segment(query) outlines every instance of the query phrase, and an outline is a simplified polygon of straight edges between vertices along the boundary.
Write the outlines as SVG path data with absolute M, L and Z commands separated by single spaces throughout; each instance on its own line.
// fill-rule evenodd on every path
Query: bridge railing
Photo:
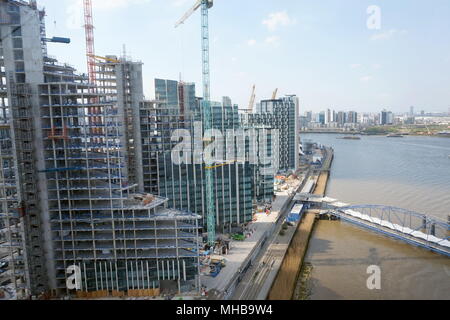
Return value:
M 373 205 L 357 205 L 342 207 L 333 207 L 331 204 L 329 207 L 330 213 L 334 213 L 337 215 L 351 216 L 374 224 L 394 230 L 405 235 L 417 238 L 427 242 L 432 245 L 442 246 L 450 250 L 450 224 L 442 219 L 436 217 L 430 216 L 405 209 L 387 206 Z

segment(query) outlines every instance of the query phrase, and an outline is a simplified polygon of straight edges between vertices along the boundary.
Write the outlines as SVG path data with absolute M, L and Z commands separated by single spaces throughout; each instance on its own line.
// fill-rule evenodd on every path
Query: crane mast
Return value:
M 201 26 L 202 48 L 202 65 L 203 87 L 203 99 L 202 103 L 203 119 L 203 127 L 204 133 L 212 128 L 212 114 L 210 98 L 210 65 L 209 42 L 209 16 L 208 11 L 213 5 L 213 0 L 197 0 L 193 7 L 176 23 L 175 27 L 177 27 L 185 22 L 197 9 L 201 8 Z M 208 245 L 213 246 L 215 245 L 216 237 L 216 214 L 214 196 L 214 176 L 215 178 L 214 166 L 205 168 L 206 188 L 206 210 L 208 238 Z M 204 141 L 205 144 L 211 141 Z
M 253 85 L 252 92 L 250 100 L 249 105 L 247 112 L 249 113 L 253 113 L 254 106 L 256 98 L 256 85 Z
M 86 49 L 87 63 L 87 67 L 89 78 L 90 83 L 95 84 L 95 60 L 94 55 L 95 57 L 94 33 L 93 16 L 92 11 L 92 0 L 83 0 L 84 2 L 85 29 L 86 41 Z
M 209 58 L 210 60 L 209 49 L 209 19 L 208 12 L 210 4 L 208 0 L 202 0 L 201 10 L 202 20 L 202 54 L 203 76 L 203 98 L 204 130 L 205 132 L 212 129 L 212 114 L 210 98 L 210 65 Z M 206 195 L 207 217 L 208 245 L 213 246 L 215 245 L 216 237 L 215 233 L 216 223 L 215 214 L 216 216 L 214 201 L 214 191 L 213 191 L 215 171 L 212 169 L 206 169 Z

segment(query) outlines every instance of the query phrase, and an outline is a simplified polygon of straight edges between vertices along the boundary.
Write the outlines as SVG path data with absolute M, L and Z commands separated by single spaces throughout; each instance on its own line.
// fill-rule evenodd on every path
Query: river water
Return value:
M 319 221 L 313 234 L 305 261 L 311 268 L 306 288 L 308 298 L 313 300 L 334 299 L 450 299 L 450 259 L 381 235 L 341 222 Z M 360 140 L 347 140 L 337 139 L 338 135 L 326 134 L 302 134 L 302 140 L 308 139 L 334 148 L 335 157 L 326 195 L 351 204 L 375 204 L 399 207 L 435 216 L 446 220 L 450 212 L 450 138 L 417 137 L 393 138 L 379 137 L 364 137 Z M 369 276 L 367 269 L 371 264 L 381 267 L 381 290 L 369 290 L 366 283 Z

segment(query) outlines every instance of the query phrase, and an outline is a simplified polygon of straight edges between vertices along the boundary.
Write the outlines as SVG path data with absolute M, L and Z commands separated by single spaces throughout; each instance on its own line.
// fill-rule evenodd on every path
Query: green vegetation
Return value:
M 243 241 L 245 240 L 245 236 L 242 234 L 234 234 L 233 236 L 232 234 L 232 239 L 236 241 Z
M 302 266 L 294 294 L 294 300 L 310 300 L 310 299 L 312 292 L 312 285 L 311 280 L 313 268 L 313 266 L 310 262 L 306 262 Z
M 368 128 L 363 131 L 365 134 L 372 135 L 386 135 L 391 133 L 395 133 L 397 131 L 392 127 L 372 127 Z
M 449 130 L 449 125 L 428 125 L 430 126 L 422 125 L 399 125 L 397 126 L 376 126 L 365 129 L 362 133 L 369 135 L 381 135 L 396 134 L 419 135 L 436 135 L 440 132 Z

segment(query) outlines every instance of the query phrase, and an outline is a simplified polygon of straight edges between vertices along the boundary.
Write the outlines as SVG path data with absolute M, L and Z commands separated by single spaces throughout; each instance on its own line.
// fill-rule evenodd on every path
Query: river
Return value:
M 450 259 L 381 235 L 341 222 L 319 221 L 313 234 L 305 260 L 309 270 L 305 288 L 307 298 L 312 300 L 333 299 L 345 300 L 350 299 L 450 299 Z M 302 140 L 308 139 L 334 148 L 335 156 L 327 191 L 327 196 L 352 204 L 378 204 L 399 207 L 446 219 L 450 213 L 450 138 L 421 137 L 389 138 L 378 136 L 363 137 L 359 140 L 348 140 L 336 139 L 343 136 L 328 134 L 302 134 Z M 381 290 L 369 290 L 366 283 L 369 276 L 367 269 L 371 264 L 381 267 Z

